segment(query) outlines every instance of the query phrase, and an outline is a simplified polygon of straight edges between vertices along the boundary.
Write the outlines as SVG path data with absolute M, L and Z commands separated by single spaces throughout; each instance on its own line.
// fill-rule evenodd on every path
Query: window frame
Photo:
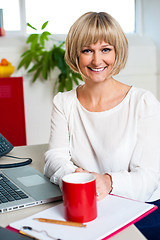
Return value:
M 8 36 L 17 36 L 21 35 L 25 36 L 30 34 L 27 34 L 26 16 L 26 12 L 25 3 L 26 0 L 19 0 L 20 22 L 20 30 L 18 31 L 6 31 Z M 140 36 L 143 32 L 142 15 L 142 0 L 134 0 L 135 2 L 135 30 L 134 32 L 126 33 L 127 34 L 140 34 Z M 57 35 L 66 35 L 64 34 L 54 34 Z

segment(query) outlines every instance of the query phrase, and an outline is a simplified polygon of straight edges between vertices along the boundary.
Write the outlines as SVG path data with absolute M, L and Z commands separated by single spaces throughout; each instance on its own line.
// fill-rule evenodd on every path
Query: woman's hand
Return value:
M 86 172 L 94 174 L 96 178 L 96 187 L 97 195 L 98 193 L 97 199 L 100 200 L 107 196 L 107 195 L 112 189 L 112 180 L 110 175 L 108 174 L 101 174 L 93 172 L 91 172 L 81 169 L 83 168 L 78 168 L 74 171 L 77 172 Z
M 107 174 L 101 174 L 93 172 L 91 173 L 94 174 L 96 177 L 96 185 L 97 195 L 98 193 L 97 199 L 100 200 L 107 196 L 108 192 L 109 194 L 112 189 L 112 185 L 111 176 Z

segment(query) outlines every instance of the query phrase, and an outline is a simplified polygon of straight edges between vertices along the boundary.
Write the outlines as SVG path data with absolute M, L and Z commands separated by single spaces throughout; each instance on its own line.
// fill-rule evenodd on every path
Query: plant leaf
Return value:
M 65 50 L 60 48 L 61 47 L 54 46 L 52 53 L 53 61 L 55 61 L 55 62 L 57 66 L 63 74 L 67 74 L 67 69 L 68 67 L 64 59 Z
M 50 72 L 49 62 L 49 58 L 48 55 L 49 57 L 49 52 L 45 51 L 47 52 L 44 52 L 43 60 L 42 64 L 43 62 L 42 71 L 42 75 L 45 80 L 47 80 L 48 76 L 49 71 Z
M 44 22 L 41 28 L 42 31 L 46 26 L 47 26 L 48 22 L 47 20 L 45 23 Z
M 24 56 L 20 62 L 18 66 L 18 70 L 19 69 L 23 66 L 26 68 L 24 69 L 27 69 L 32 61 L 33 55 L 33 54 L 31 51 L 30 53 Z
M 28 70 L 28 73 L 33 72 L 36 70 L 40 67 L 40 64 L 38 63 L 34 65 L 33 66 L 33 67 Z
M 27 23 L 27 26 L 35 30 L 38 30 L 34 27 L 29 23 Z
M 21 56 L 21 58 L 28 54 L 30 54 L 31 50 L 28 50 L 24 52 Z
M 66 83 L 65 86 L 67 91 L 70 91 L 73 87 L 72 79 L 73 78 L 69 77 L 66 79 Z
M 51 33 L 46 31 L 42 33 L 39 38 L 40 42 L 40 43 L 44 48 L 45 42 L 46 39 L 48 42 L 48 35 L 51 35 Z
M 60 73 L 62 74 L 59 74 L 58 79 L 59 79 L 58 84 L 58 90 L 59 92 L 63 92 L 65 88 L 65 79 L 64 74 Z
M 26 43 L 31 43 L 36 40 L 38 39 L 38 34 L 32 34 L 27 38 Z
M 54 69 L 55 65 L 56 66 L 55 62 L 52 57 L 52 51 L 51 49 L 48 55 L 48 57 L 50 68 L 50 69 Z
M 66 41 L 62 41 L 62 42 L 58 47 L 58 48 L 62 48 L 64 46 L 65 42 Z
M 42 67 L 39 67 L 34 75 L 33 80 L 32 78 L 32 82 L 35 82 L 37 78 L 38 78 L 40 74 L 42 69 L 40 68 Z

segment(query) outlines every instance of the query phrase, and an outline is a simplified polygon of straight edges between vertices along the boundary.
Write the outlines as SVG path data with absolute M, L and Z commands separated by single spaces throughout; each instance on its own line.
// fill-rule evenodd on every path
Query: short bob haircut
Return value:
M 128 55 L 128 42 L 126 37 L 122 29 L 117 21 L 110 15 L 104 12 L 88 12 L 81 16 L 71 27 L 66 38 L 66 47 L 65 58 L 66 62 L 71 69 L 76 72 L 81 73 L 79 66 L 79 57 L 80 53 L 84 47 L 97 43 L 97 41 L 103 41 L 110 44 L 110 45 L 114 46 L 115 52 L 115 62 L 111 72 L 111 76 L 118 74 L 120 70 L 124 68 L 127 61 Z

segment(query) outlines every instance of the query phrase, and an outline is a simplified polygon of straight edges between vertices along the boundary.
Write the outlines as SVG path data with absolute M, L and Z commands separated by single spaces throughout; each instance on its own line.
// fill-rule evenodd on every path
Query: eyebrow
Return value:
M 105 44 L 101 46 L 102 48 L 107 47 L 113 47 L 113 45 L 109 44 Z M 90 48 L 92 44 L 90 45 L 84 46 L 81 48 Z
M 113 45 L 109 44 L 104 44 L 106 45 L 102 45 L 102 47 L 113 47 Z

